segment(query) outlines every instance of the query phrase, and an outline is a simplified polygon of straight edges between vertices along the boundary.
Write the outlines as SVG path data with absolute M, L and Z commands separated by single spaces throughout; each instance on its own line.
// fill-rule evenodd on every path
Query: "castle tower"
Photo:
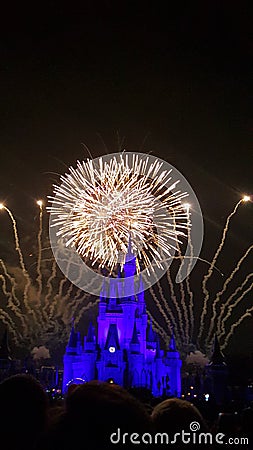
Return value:
M 167 365 L 168 369 L 166 377 L 166 387 L 167 391 L 169 391 L 171 395 L 176 396 L 180 396 L 181 392 L 181 372 L 182 360 L 180 359 L 180 355 L 176 347 L 176 343 L 175 338 L 173 333 L 170 339 L 169 346 L 166 357 L 165 364 Z
M 181 391 L 180 373 L 181 361 L 179 354 L 176 350 L 175 343 L 172 338 L 168 353 L 161 350 L 158 334 L 153 330 L 152 321 L 148 327 L 147 315 L 144 295 L 143 291 L 134 295 L 134 277 L 136 273 L 136 259 L 132 252 L 130 240 L 125 264 L 118 274 L 119 284 L 114 277 L 107 290 L 104 286 L 101 291 L 97 320 L 97 329 L 90 323 L 82 345 L 80 335 L 75 331 L 73 323 L 64 359 L 63 393 L 71 380 L 80 378 L 86 381 L 96 379 L 113 382 L 126 387 L 133 387 L 142 386 L 150 389 L 154 395 L 171 392 L 175 395 L 180 395 Z M 121 292 L 121 297 L 114 294 Z M 140 276 L 140 287 L 142 281 Z
M 209 381 L 209 386 L 208 387 L 212 396 L 217 404 L 223 404 L 227 400 L 228 396 L 227 384 L 228 372 L 228 368 L 223 354 L 221 351 L 218 339 L 216 335 L 215 335 L 214 339 L 212 355 L 210 361 L 206 367 L 206 374 Z

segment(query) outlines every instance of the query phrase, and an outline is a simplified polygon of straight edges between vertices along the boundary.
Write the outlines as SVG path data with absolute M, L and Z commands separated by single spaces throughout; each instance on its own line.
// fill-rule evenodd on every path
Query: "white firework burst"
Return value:
M 143 267 L 152 269 L 154 263 L 160 268 L 165 255 L 169 258 L 178 243 L 180 236 L 186 236 L 185 232 L 187 219 L 187 213 L 181 201 L 187 194 L 175 189 L 180 180 L 171 182 L 171 171 L 162 170 L 162 161 L 157 159 L 151 163 L 148 156 L 140 158 L 138 154 L 121 153 L 105 161 L 102 156 L 95 164 L 93 160 L 78 162 L 76 168 L 70 167 L 69 172 L 62 177 L 60 186 L 54 185 L 54 196 L 47 197 L 52 205 L 47 208 L 51 214 L 51 226 L 57 227 L 57 236 L 63 237 L 67 246 L 74 247 L 79 255 L 90 260 L 92 266 L 96 264 L 100 267 L 108 267 L 113 271 L 119 263 L 123 267 L 131 238 L 131 250 L 136 258 L 137 273 Z

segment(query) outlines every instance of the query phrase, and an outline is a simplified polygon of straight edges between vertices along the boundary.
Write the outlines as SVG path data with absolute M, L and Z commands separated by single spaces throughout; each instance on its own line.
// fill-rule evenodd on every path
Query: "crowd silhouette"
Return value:
M 7 378 L 0 383 L 0 430 L 1 448 L 8 450 L 70 450 L 79 449 L 98 450 L 102 449 L 121 448 L 163 448 L 170 446 L 175 449 L 185 448 L 191 450 L 195 448 L 242 448 L 246 450 L 252 450 L 253 408 L 249 405 L 240 411 L 216 410 L 213 415 L 201 405 L 197 406 L 189 401 L 178 398 L 154 398 L 143 389 L 127 390 L 115 384 L 99 381 L 93 381 L 79 385 L 71 384 L 64 397 L 54 401 L 49 397 L 45 389 L 36 378 L 28 374 L 16 374 Z M 224 436 L 223 443 L 215 441 L 215 435 Z M 225 443 L 229 438 L 234 438 L 233 442 Z M 203 434 L 201 443 L 199 439 L 199 433 Z M 242 438 L 248 438 L 244 441 L 238 441 Z

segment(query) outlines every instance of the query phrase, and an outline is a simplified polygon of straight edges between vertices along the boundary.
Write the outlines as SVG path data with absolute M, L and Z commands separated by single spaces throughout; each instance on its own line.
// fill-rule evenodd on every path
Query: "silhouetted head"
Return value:
M 33 444 L 41 433 L 44 431 L 47 423 L 48 401 L 47 395 L 39 382 L 33 376 L 26 374 L 17 374 L 6 379 L 0 383 L 0 414 L 1 440 L 5 436 L 7 441 L 7 445 L 5 445 L 5 449 L 10 448 L 33 448 Z
M 110 436 L 120 428 L 121 438 L 123 433 L 142 433 L 151 431 L 151 422 L 150 417 L 142 403 L 123 388 L 117 385 L 104 382 L 92 381 L 87 383 L 78 385 L 75 389 L 66 396 L 65 403 L 65 415 L 62 419 L 58 429 L 54 435 L 54 439 L 57 443 L 57 448 L 61 449 L 74 448 L 82 440 L 89 449 L 116 448 L 115 444 L 111 443 Z M 129 448 L 128 441 L 122 448 Z
M 199 432 L 204 432 L 208 430 L 207 426 L 202 415 L 196 406 L 189 402 L 178 398 L 171 398 L 163 401 L 155 406 L 152 412 L 151 417 L 155 431 L 160 432 L 168 432 L 171 436 L 175 433 L 179 432 L 179 433 L 183 430 L 186 432 L 190 432 L 192 427 L 198 427 L 198 425 L 192 426 L 190 425 L 194 422 L 199 424 Z M 195 431 L 198 431 L 196 428 Z
M 110 428 L 112 424 L 114 428 L 117 426 L 124 426 L 127 431 L 133 427 L 133 426 L 144 429 L 149 418 L 144 406 L 140 401 L 119 385 L 96 381 L 93 381 L 80 385 L 69 394 L 66 399 L 66 410 L 68 415 L 76 420 L 85 421 L 92 424 L 94 419 L 105 429 Z

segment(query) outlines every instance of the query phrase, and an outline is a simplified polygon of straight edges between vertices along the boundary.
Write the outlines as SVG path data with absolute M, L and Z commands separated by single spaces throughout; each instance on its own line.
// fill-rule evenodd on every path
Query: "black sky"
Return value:
M 119 150 L 118 142 L 124 138 L 123 148 L 129 151 L 149 152 L 166 160 L 175 166 L 188 180 L 198 196 L 205 220 L 206 238 L 203 248 L 204 256 L 211 257 L 227 216 L 243 193 L 253 194 L 252 170 L 253 166 L 252 133 L 252 16 L 249 2 L 208 1 L 204 2 L 166 2 L 126 2 L 107 1 L 97 2 L 77 2 L 73 4 L 50 2 L 34 3 L 33 8 L 14 4 L 4 7 L 1 17 L 0 64 L 0 197 L 17 215 L 26 230 L 35 214 L 34 200 L 51 194 L 52 183 L 71 165 L 88 155 L 83 144 L 87 145 L 94 157 Z M 231 228 L 231 240 L 224 269 L 228 268 L 233 255 L 241 254 L 252 241 L 252 205 L 248 205 L 235 219 Z

